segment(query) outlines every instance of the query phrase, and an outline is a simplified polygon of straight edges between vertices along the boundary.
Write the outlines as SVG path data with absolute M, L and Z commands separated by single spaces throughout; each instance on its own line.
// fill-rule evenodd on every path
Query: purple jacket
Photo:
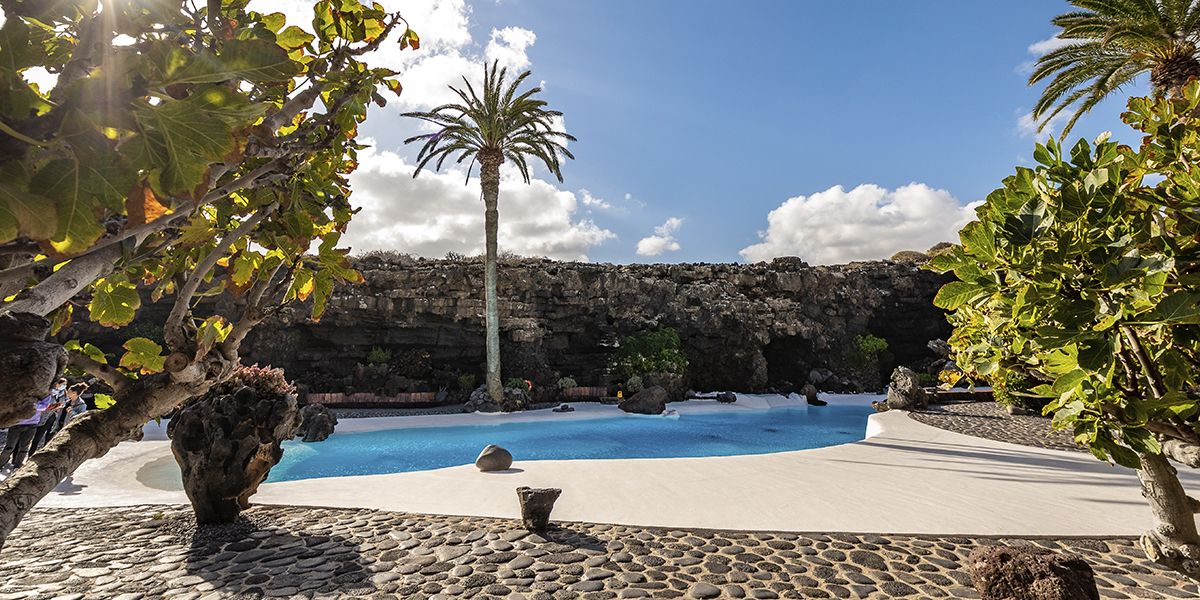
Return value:
M 36 412 L 34 416 L 19 422 L 15 425 L 39 425 L 40 417 L 43 412 L 52 402 L 52 396 L 48 396 L 45 398 L 35 403 Z

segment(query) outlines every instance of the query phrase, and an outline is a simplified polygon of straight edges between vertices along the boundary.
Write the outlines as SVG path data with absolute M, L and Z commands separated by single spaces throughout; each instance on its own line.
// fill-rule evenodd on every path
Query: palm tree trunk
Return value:
M 503 160 L 503 155 L 494 151 L 484 151 L 479 153 L 482 193 L 485 206 L 485 307 L 487 371 L 486 376 L 487 391 L 494 404 L 504 407 L 500 370 L 499 325 L 497 277 L 497 252 L 499 167 Z
M 1143 466 L 1137 473 L 1143 489 L 1143 495 L 1150 505 L 1154 519 L 1154 528 L 1146 532 L 1140 539 L 1140 546 L 1150 559 L 1194 579 L 1200 578 L 1200 538 L 1198 534 L 1194 516 L 1198 508 L 1196 501 L 1188 496 L 1179 481 L 1176 470 L 1162 454 L 1138 454 Z

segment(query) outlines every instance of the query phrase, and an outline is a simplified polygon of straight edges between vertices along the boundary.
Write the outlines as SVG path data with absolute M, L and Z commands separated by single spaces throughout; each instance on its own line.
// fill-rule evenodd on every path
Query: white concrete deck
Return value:
M 697 458 L 554 461 L 518 461 L 506 472 L 482 473 L 470 465 L 421 472 L 319 479 L 264 484 L 252 499 L 254 503 L 373 508 L 423 513 L 519 518 L 514 488 L 519 486 L 563 488 L 552 517 L 556 520 L 652 526 L 812 532 L 915 533 L 978 535 L 1138 535 L 1150 526 L 1150 514 L 1133 471 L 1099 462 L 1089 454 L 1047 450 L 992 441 L 929 427 L 895 411 L 870 416 L 866 441 L 825 448 L 765 455 Z M 38 505 L 45 507 L 109 506 L 154 503 L 186 503 L 165 435 L 151 423 L 146 441 L 122 443 L 104 457 L 87 463 Z M 552 420 L 612 415 L 615 407 L 579 403 L 576 413 L 533 412 L 516 415 L 455 415 L 342 420 L 338 432 L 485 422 L 496 420 Z M 735 405 L 693 401 L 669 405 L 683 412 L 755 409 L 796 402 L 794 398 L 741 396 Z M 1180 476 L 1186 488 L 1200 488 L 1200 474 L 1181 468 Z M 836 402 L 870 402 L 875 396 L 823 397 Z

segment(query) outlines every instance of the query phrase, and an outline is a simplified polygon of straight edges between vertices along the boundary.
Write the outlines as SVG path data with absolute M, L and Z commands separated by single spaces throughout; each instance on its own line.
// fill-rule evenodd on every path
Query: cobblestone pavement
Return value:
M 971 584 L 966 557 L 977 544 L 1035 544 L 1080 554 L 1094 567 L 1102 598 L 1196 598 L 1198 588 L 1149 561 L 1129 538 L 1032 540 L 887 535 L 805 534 L 659 529 L 576 523 L 554 524 L 544 536 L 528 534 L 513 520 L 407 514 L 360 509 L 321 509 L 275 506 L 253 507 L 233 526 L 195 528 L 188 506 L 140 506 L 96 509 L 34 509 L 13 533 L 0 554 L 0 600 L 154 599 L 195 600 L 283 598 L 300 599 L 473 599 L 744 598 L 979 598 Z
M 1050 427 L 1050 418 L 1037 415 L 1014 416 L 1007 413 L 1004 407 L 994 402 L 972 402 L 955 404 L 931 405 L 927 411 L 909 413 L 911 418 L 934 427 L 993 440 L 1050 449 L 1087 452 L 1087 448 L 1078 446 L 1074 443 L 1071 433 L 1065 430 L 1056 431 Z

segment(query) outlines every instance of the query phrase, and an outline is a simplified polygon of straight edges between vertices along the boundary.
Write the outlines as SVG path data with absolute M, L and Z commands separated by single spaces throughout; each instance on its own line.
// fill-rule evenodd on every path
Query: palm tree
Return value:
M 1200 62 L 1197 58 L 1197 43 L 1200 36 L 1200 0 L 1069 0 L 1069 4 L 1083 10 L 1062 14 L 1052 19 L 1052 23 L 1063 29 L 1058 37 L 1070 43 L 1044 55 L 1038 60 L 1029 81 L 1030 86 L 1053 76 L 1033 109 L 1033 118 L 1041 120 L 1039 131 L 1059 112 L 1078 102 L 1078 107 L 1061 134 L 1065 137 L 1081 114 L 1143 73 L 1149 72 L 1151 85 L 1155 93 L 1178 97 L 1184 84 L 1193 76 L 1200 76 Z
M 527 157 L 539 159 L 562 182 L 560 155 L 574 159 L 563 143 L 577 139 L 553 128 L 555 118 L 563 113 L 544 109 L 546 102 L 532 98 L 541 88 L 535 87 L 517 95 L 519 86 L 531 72 L 524 72 L 502 90 L 507 69 L 498 69 L 498 60 L 489 69 L 485 62 L 481 99 L 464 76 L 466 91 L 450 87 L 462 99 L 462 104 L 446 104 L 427 112 L 410 112 L 403 115 L 428 121 L 439 127 L 438 132 L 410 137 L 405 144 L 423 139 L 424 143 L 419 153 L 414 179 L 432 158 L 438 158 L 434 169 L 438 171 L 449 156 L 457 154 L 457 164 L 470 157 L 467 175 L 468 183 L 475 161 L 479 162 L 482 196 L 485 206 L 485 277 L 487 384 L 488 394 L 496 404 L 504 406 L 500 374 L 499 339 L 499 320 L 497 296 L 497 239 L 500 166 L 506 159 L 516 165 L 526 184 L 530 182 Z

